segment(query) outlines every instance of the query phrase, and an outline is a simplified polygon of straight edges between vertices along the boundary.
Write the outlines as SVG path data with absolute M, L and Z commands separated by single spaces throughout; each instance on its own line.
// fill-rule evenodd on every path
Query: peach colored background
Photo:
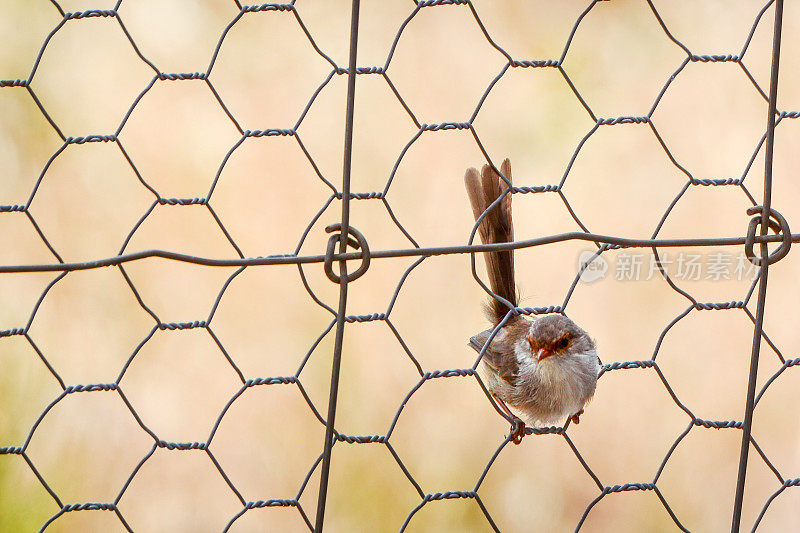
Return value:
M 112 142 L 69 146 L 52 162 L 30 206 L 30 213 L 65 262 L 113 256 L 154 200 Z M 143 310 L 117 267 L 71 273 L 49 290 L 28 333 L 67 385 L 111 382 L 156 321 Z M 246 139 L 227 161 L 210 201 L 214 211 L 246 257 L 294 252 L 307 225 L 331 195 L 291 136 Z M 50 40 L 31 86 L 65 136 L 113 133 L 154 72 L 137 57 L 114 18 L 72 19 Z M 243 129 L 290 128 L 332 67 L 314 51 L 290 12 L 247 13 L 227 34 L 209 79 Z M 766 104 L 736 63 L 689 63 L 666 92 L 651 119 L 676 160 L 696 178 L 740 178 L 765 128 Z M 118 137 L 144 179 L 165 198 L 204 198 L 224 156 L 241 136 L 203 81 L 158 81 L 139 103 Z M 686 54 L 666 37 L 645 1 L 599 2 L 580 24 L 564 62 L 566 72 L 597 117 L 644 115 Z M 582 146 L 563 191 L 581 221 L 593 232 L 647 238 L 687 179 L 669 160 L 647 124 L 603 126 Z M 153 445 L 114 391 L 70 394 L 46 415 L 26 451 L 63 503 L 112 502 L 133 469 Z M 465 122 L 506 59 L 488 44 L 467 5 L 424 8 L 405 29 L 387 74 L 420 123 Z M 324 429 L 293 384 L 250 388 L 232 405 L 213 440 L 210 449 L 245 500 L 293 498 L 321 450 Z M 511 157 L 518 186 L 557 184 L 592 120 L 555 68 L 510 69 L 492 90 L 473 123 L 492 161 Z M 472 377 L 429 380 L 408 401 L 389 442 L 424 492 L 471 490 L 508 430 Z M 241 383 L 207 331 L 157 331 L 137 355 L 119 385 L 147 426 L 165 441 L 201 442 Z M 291 375 L 333 317 L 306 294 L 295 267 L 249 267 L 228 285 L 210 327 L 246 378 Z M 669 448 L 690 423 L 651 368 L 606 373 L 580 425 L 569 428 L 569 438 L 604 485 L 651 481 Z M 561 436 L 541 436 L 504 448 L 477 493 L 502 531 L 571 531 L 599 491 Z M 656 360 L 680 401 L 702 420 L 742 420 L 753 324 L 743 311 L 692 311 L 666 334 Z M 480 305 L 485 294 L 471 276 L 469 255 L 426 258 L 407 278 L 389 318 L 425 371 L 468 367 L 475 359 L 466 339 L 486 327 Z M 462 183 L 464 168 L 486 162 L 469 131 L 424 132 L 401 159 L 386 199 L 397 218 L 421 246 L 465 244 L 473 225 Z M 204 452 L 157 450 L 139 471 L 118 505 L 135 531 L 219 531 L 242 507 Z M 604 280 L 578 284 L 565 311 L 596 338 L 603 362 L 650 359 L 663 329 L 690 304 L 663 280 L 617 281 L 614 268 L 624 250 L 604 254 L 612 267 Z M 419 375 L 385 322 L 347 325 L 336 429 L 348 435 L 384 434 Z M 325 531 L 395 531 L 421 500 L 384 444 L 338 444 L 334 451 Z M 683 524 L 693 532 L 729 529 L 741 435 L 740 430 L 694 427 L 675 450 L 656 485 Z M 143 55 L 165 73 L 205 71 L 223 30 L 239 11 L 233 2 L 124 0 L 118 13 Z M 419 131 L 381 76 L 358 76 L 352 180 L 353 192 L 382 191 L 403 147 Z M 25 204 L 48 158 L 63 144 L 23 88 L 0 89 L 0 204 Z M 558 59 L 585 1 L 473 1 L 489 35 L 515 59 Z M 124 266 L 144 302 L 164 322 L 204 321 L 231 270 L 149 259 Z M 0 338 L 0 446 L 21 446 L 38 416 L 62 389 L 23 336 Z M 764 1 L 653 1 L 671 32 L 695 54 L 738 54 Z M 206 206 L 157 206 L 131 239 L 126 252 L 158 248 L 218 258 L 236 257 Z M 659 235 L 663 237 L 743 236 L 750 202 L 738 187 L 691 187 L 678 202 Z M 800 371 L 788 368 L 757 405 L 753 436 L 785 478 L 800 477 L 800 423 L 793 412 Z M 51 3 L 2 1 L 0 79 L 27 78 L 42 41 L 62 19 Z M 297 132 L 323 177 L 341 185 L 346 76 L 336 75 L 317 96 Z M 560 305 L 576 274 L 578 255 L 590 245 L 570 241 L 517 252 L 519 283 L 525 306 Z M 0 530 L 33 531 L 59 510 L 19 455 L 0 455 Z M 610 494 L 592 509 L 585 531 L 666 531 L 676 528 L 653 491 Z M 798 257 L 792 254 L 770 270 L 765 330 L 787 359 L 798 355 Z M 340 67 L 347 66 L 350 2 L 297 0 L 296 11 L 320 48 Z M 412 1 L 363 1 L 358 65 L 382 65 Z M 519 239 L 580 230 L 556 193 L 516 195 L 514 211 Z M 414 258 L 377 260 L 349 291 L 348 314 L 384 313 L 400 279 Z M 796 226 L 800 194 L 795 179 L 799 123 L 787 119 L 777 127 L 773 206 Z M 0 329 L 23 327 L 53 274 L 4 274 L 0 276 Z M 410 522 L 412 531 L 482 531 L 490 528 L 474 500 L 451 500 L 428 503 Z M 0 263 L 55 262 L 23 212 L 0 214 Z M 786 3 L 779 109 L 800 110 L 800 9 Z M 410 247 L 379 200 L 353 200 L 351 221 L 375 250 Z M 333 333 L 315 348 L 299 379 L 317 409 L 326 412 Z M 251 510 L 234 524 L 234 531 L 303 531 L 305 526 L 295 508 Z M 780 483 L 753 451 L 743 514 L 746 529 Z M 774 10 L 766 11 L 743 61 L 761 87 L 767 91 Z M 744 299 L 749 281 L 678 281 L 701 303 Z M 113 512 L 69 512 L 50 526 L 53 531 L 121 531 Z M 799 489 L 789 488 L 773 503 L 759 531 L 798 529 Z M 299 253 L 323 254 L 327 225 L 340 219 L 340 203 L 334 199 L 310 230 Z M 316 263 L 303 269 L 320 300 L 335 308 L 339 292 Z M 758 202 L 762 199 L 763 147 L 744 181 Z M 759 387 L 782 366 L 774 351 L 762 342 Z M 313 521 L 319 478 L 314 472 L 300 502 Z M 60 1 L 65 11 L 112 8 L 113 1 Z M 677 253 L 742 253 L 734 247 Z

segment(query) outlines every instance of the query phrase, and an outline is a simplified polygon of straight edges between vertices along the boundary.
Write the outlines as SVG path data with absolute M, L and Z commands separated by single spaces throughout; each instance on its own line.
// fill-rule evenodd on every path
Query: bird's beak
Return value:
M 540 362 L 549 357 L 553 355 L 554 355 L 552 351 L 544 348 L 540 348 L 537 352 L 537 362 Z

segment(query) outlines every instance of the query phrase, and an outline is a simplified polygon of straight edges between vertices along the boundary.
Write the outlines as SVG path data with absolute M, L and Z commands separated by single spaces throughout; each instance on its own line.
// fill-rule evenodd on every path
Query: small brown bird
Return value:
M 511 439 L 518 445 L 525 434 L 525 423 L 510 410 L 509 406 L 523 414 L 531 425 L 560 423 L 569 419 L 578 424 L 585 405 L 595 392 L 599 369 L 599 361 L 594 342 L 583 329 L 563 315 L 547 315 L 532 321 L 515 314 L 500 329 L 481 358 L 487 374 L 487 388 L 499 405 L 512 420 Z M 493 168 L 485 164 L 480 175 L 474 167 L 466 170 L 465 183 L 476 221 L 508 186 Z M 518 296 L 515 284 L 513 250 L 496 252 L 484 252 L 491 290 L 514 306 L 518 306 Z M 510 242 L 514 240 L 510 193 L 489 210 L 477 230 L 484 244 Z M 491 298 L 485 310 L 493 327 L 472 337 L 468 344 L 479 353 L 495 328 L 511 310 L 499 299 Z M 501 165 L 502 173 L 511 184 L 511 163 L 507 158 Z

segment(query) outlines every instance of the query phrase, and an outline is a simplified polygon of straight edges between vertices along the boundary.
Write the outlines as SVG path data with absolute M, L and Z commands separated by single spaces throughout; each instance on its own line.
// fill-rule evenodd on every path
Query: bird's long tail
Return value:
M 480 174 L 475 168 L 469 168 L 465 175 L 465 183 L 476 221 L 509 186 L 490 165 L 484 165 Z M 490 286 L 492 291 L 516 307 L 519 302 L 515 284 L 513 250 L 505 251 L 484 253 Z M 477 230 L 484 244 L 512 242 L 514 238 L 511 203 L 512 194 L 508 193 L 503 199 L 489 210 Z M 507 305 L 495 298 L 491 298 L 487 306 L 487 315 L 494 325 L 500 322 L 509 310 Z M 504 159 L 500 169 L 507 180 L 511 182 L 511 167 L 509 159 Z

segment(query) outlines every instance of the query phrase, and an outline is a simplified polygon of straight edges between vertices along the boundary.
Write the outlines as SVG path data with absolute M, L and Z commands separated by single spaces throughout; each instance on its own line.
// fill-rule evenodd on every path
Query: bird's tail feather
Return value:
M 490 165 L 484 165 L 480 174 L 475 168 L 469 168 L 465 175 L 465 183 L 476 221 L 509 186 Z M 516 307 L 519 302 L 515 284 L 513 250 L 505 251 L 484 253 L 490 286 L 492 291 Z M 514 240 L 511 200 L 512 195 L 508 192 L 503 199 L 489 210 L 478 228 L 479 235 L 484 244 L 491 244 L 509 242 Z M 505 304 L 492 297 L 487 306 L 487 313 L 493 324 L 499 323 L 509 310 Z M 500 171 L 511 184 L 511 167 L 509 159 L 504 159 Z

